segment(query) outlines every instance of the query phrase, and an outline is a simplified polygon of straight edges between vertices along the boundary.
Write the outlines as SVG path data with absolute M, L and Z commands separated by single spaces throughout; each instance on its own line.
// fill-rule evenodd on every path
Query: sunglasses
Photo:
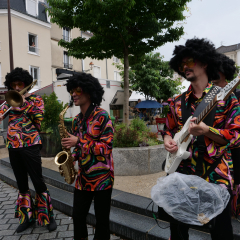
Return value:
M 76 87 L 78 88 L 75 88 L 71 90 L 70 89 L 70 94 L 72 97 L 73 93 L 74 93 L 79 96 L 82 94 L 82 89 L 80 87 Z
M 13 82 L 10 84 L 11 88 L 15 89 L 17 86 L 20 88 L 24 87 L 26 85 L 22 82 L 17 82 L 19 83 Z
M 196 60 L 195 62 L 193 58 L 189 58 L 189 59 L 181 63 L 180 67 L 179 65 L 179 70 L 180 72 L 184 72 L 184 67 L 187 66 L 189 68 L 191 68 L 195 66 L 196 64 Z

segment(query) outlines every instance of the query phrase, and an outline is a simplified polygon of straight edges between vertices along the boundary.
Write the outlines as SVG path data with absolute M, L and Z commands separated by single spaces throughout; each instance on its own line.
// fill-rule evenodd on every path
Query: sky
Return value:
M 155 50 L 154 52 L 160 52 L 160 54 L 164 56 L 164 60 L 168 61 L 171 59 L 172 55 L 175 45 L 184 45 L 187 39 L 190 39 L 194 37 L 201 38 L 206 38 L 212 41 L 217 49 L 220 45 L 227 46 L 232 45 L 240 43 L 240 0 L 193 0 L 187 4 L 187 5 L 191 13 L 186 12 L 187 18 L 185 21 L 187 23 L 183 25 L 185 34 L 180 38 L 180 40 L 172 43 L 168 43 L 161 47 Z

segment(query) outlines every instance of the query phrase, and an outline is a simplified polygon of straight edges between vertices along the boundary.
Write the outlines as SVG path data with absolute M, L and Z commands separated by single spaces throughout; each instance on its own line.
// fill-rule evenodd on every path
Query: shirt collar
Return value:
M 188 101 L 191 94 L 192 94 L 193 97 L 197 99 L 193 91 L 193 89 L 192 85 L 190 85 L 186 93 L 185 98 L 185 102 L 187 106 L 188 102 Z M 209 91 L 212 87 L 213 86 L 211 82 L 210 84 L 208 81 L 208 83 L 204 90 L 201 98 L 203 98 Z

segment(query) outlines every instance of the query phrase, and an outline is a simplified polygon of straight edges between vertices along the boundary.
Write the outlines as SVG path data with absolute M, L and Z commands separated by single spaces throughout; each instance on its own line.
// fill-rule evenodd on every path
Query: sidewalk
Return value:
M 166 175 L 165 171 L 159 173 L 151 174 L 147 175 L 135 176 L 115 176 L 114 179 L 114 189 L 117 189 L 126 192 L 138 195 L 145 197 L 151 198 L 151 189 L 156 183 L 158 178 L 159 178 Z M 42 158 L 42 166 L 44 167 L 58 172 L 58 167 L 54 162 L 54 158 Z M 0 148 L 0 159 L 8 157 L 8 150 L 5 148 Z M 2 136 L 0 136 L 0 146 L 4 144 Z
M 16 233 L 16 229 L 18 225 L 18 219 L 14 217 L 15 202 L 16 202 L 18 191 L 12 187 L 0 180 L 0 240 L 43 240 L 47 239 L 64 240 L 72 240 L 73 236 L 73 222 L 72 218 L 54 209 L 54 216 L 56 220 L 58 226 L 57 231 L 49 232 L 46 227 L 41 227 L 36 224 L 32 226 L 23 232 L 21 233 Z M 94 229 L 92 226 L 88 226 L 89 240 L 92 240 L 94 236 Z M 111 240 L 124 240 L 114 235 L 111 235 Z

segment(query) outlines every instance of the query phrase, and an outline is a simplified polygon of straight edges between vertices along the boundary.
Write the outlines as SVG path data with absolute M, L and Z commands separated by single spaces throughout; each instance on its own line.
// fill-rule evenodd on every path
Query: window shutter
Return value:
M 35 16 L 37 16 L 36 9 L 36 4 L 37 4 L 36 0 L 28 0 L 28 7 L 27 12 L 32 15 Z

